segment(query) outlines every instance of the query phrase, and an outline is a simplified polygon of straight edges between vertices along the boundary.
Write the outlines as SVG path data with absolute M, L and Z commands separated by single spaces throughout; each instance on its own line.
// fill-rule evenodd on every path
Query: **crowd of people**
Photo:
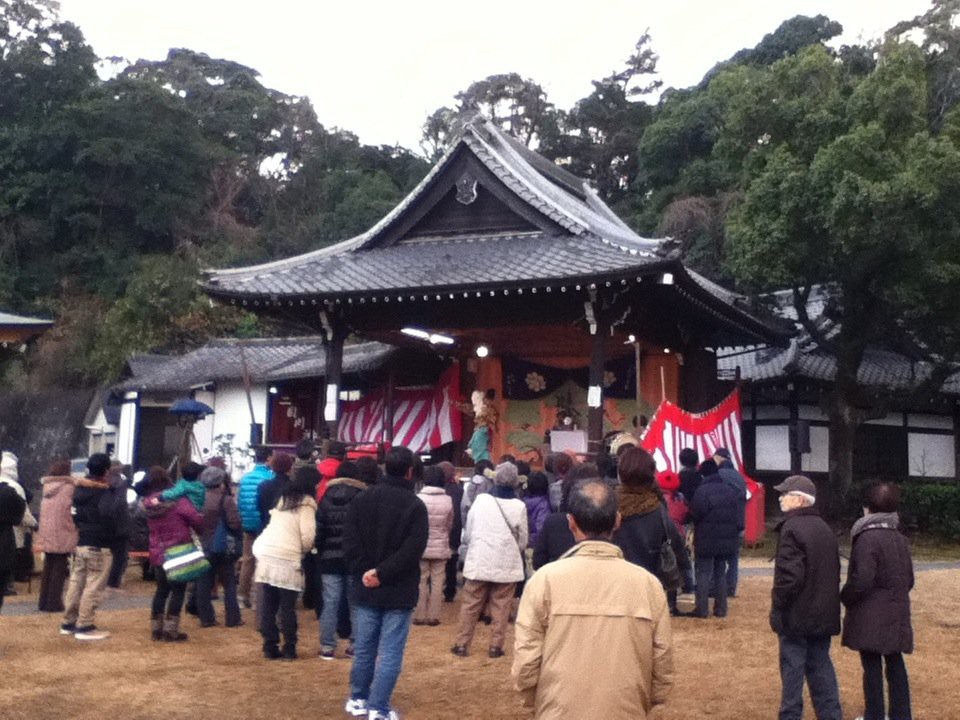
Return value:
M 298 659 L 298 602 L 317 612 L 320 659 L 350 658 L 352 665 L 344 712 L 373 720 L 398 718 L 391 702 L 411 625 L 440 626 L 442 603 L 461 599 L 452 655 L 470 656 L 475 634 L 482 633 L 489 658 L 504 658 L 509 625 L 515 621 L 512 672 L 518 690 L 540 718 L 644 717 L 666 700 L 674 679 L 670 615 L 700 618 L 726 616 L 738 587 L 738 557 L 743 537 L 747 484 L 723 447 L 701 463 L 693 449 L 680 452 L 682 470 L 675 476 L 658 474 L 654 458 L 629 437 L 620 439 L 598 465 L 561 453 L 547 455 L 542 473 L 511 456 L 477 460 L 472 475 L 461 482 L 450 462 L 424 467 L 407 447 L 389 449 L 381 468 L 372 458 L 346 459 L 346 447 L 333 441 L 320 461 L 312 441 L 302 441 L 293 455 L 256 448 L 254 468 L 235 485 L 220 463 L 182 465 L 176 482 L 164 468 L 153 467 L 133 486 L 139 500 L 131 507 L 107 455 L 91 455 L 84 477 L 71 477 L 69 464 L 56 460 L 43 480 L 39 524 L 29 513 L 29 496 L 16 477 L 16 457 L 5 451 L 0 476 L 0 587 L 6 586 L 22 534 L 37 530 L 35 547 L 45 553 L 38 609 L 63 614 L 59 631 L 80 641 L 105 640 L 110 634 L 97 626 L 96 612 L 112 575 L 122 574 L 128 544 L 141 524 L 149 541 L 149 567 L 156 584 L 150 615 L 150 637 L 156 642 L 185 642 L 181 613 L 194 612 L 202 629 L 219 624 L 213 601 L 220 592 L 226 628 L 244 626 L 240 607 L 253 608 L 265 660 Z M 838 684 L 829 653 L 832 637 L 842 632 L 842 644 L 861 655 L 866 720 L 910 720 L 909 684 L 902 654 L 913 652 L 909 597 L 914 579 L 908 544 L 899 527 L 897 486 L 881 482 L 868 485 L 862 518 L 852 527 L 852 555 L 843 587 L 837 538 L 816 508 L 816 484 L 798 474 L 777 485 L 781 511 L 769 624 L 778 637 L 782 691 L 779 720 L 801 720 L 804 681 L 819 720 L 841 720 Z M 693 611 L 681 610 L 677 598 L 694 594 Z

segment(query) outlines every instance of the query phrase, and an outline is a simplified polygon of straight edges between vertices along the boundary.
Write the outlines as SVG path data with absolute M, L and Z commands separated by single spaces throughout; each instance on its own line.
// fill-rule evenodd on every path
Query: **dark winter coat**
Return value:
M 694 496 L 702 481 L 702 477 L 699 471 L 695 468 L 682 467 L 678 474 L 680 483 L 679 491 L 684 497 L 688 505 L 691 503 Z
M 377 484 L 368 488 L 348 504 L 342 538 L 344 555 L 349 571 L 357 578 L 353 590 L 353 599 L 360 605 L 385 609 L 412 609 L 417 605 L 420 575 L 420 563 L 428 538 L 428 520 L 426 507 L 414 493 L 412 484 L 404 479 L 387 475 Z M 371 568 L 376 570 L 380 585 L 376 588 L 366 588 L 361 581 L 362 575 Z
M 270 522 L 270 511 L 276 507 L 279 501 L 285 487 L 289 482 L 288 476 L 284 474 L 276 474 L 273 478 L 260 484 L 257 489 L 257 505 L 260 516 L 261 531 Z
M 779 534 L 775 563 L 770 624 L 775 633 L 786 636 L 831 636 L 840 633 L 840 563 L 838 542 L 833 532 L 814 507 L 804 507 L 788 512 L 777 528 Z
M 841 599 L 846 608 L 843 626 L 842 644 L 854 650 L 884 654 L 913 652 L 913 640 L 909 593 L 914 583 L 913 568 L 907 539 L 898 531 L 898 520 L 896 514 L 869 515 L 855 530 L 846 584 L 842 588 Z
M 338 478 L 330 481 L 316 512 L 317 530 L 315 543 L 318 553 L 319 570 L 323 574 L 347 574 L 348 570 L 344 557 L 342 540 L 347 508 L 353 499 L 366 490 L 366 484 L 359 480 L 348 478 Z
M 451 497 L 453 503 L 454 511 L 453 523 L 450 532 L 449 541 L 451 550 L 454 554 L 458 553 L 459 548 L 461 543 L 463 527 L 462 522 L 463 517 L 461 511 L 464 490 L 462 484 L 458 481 L 445 483 L 444 489 L 447 495 Z
M 548 516 L 551 512 L 548 495 L 539 495 L 537 496 L 529 496 L 522 498 L 527 508 L 529 538 L 528 547 L 535 547 L 540 533 Z
M 538 569 L 548 563 L 557 560 L 568 550 L 574 546 L 576 542 L 570 530 L 566 513 L 556 512 L 547 517 L 541 530 L 535 546 L 532 561 L 534 569 Z
M 26 502 L 13 487 L 5 483 L 0 482 L 0 574 L 13 571 L 16 558 L 16 545 L 13 528 L 21 524 L 26 508 Z M 0 592 L 4 591 L 0 587 Z
M 210 553 L 221 515 L 221 507 L 226 519 L 227 527 L 231 530 L 237 531 L 241 530 L 241 521 L 236 500 L 232 494 L 227 494 L 222 485 L 212 488 L 207 488 L 202 512 L 203 518 L 201 526 L 198 533 L 205 552 Z
M 724 482 L 719 475 L 711 475 L 704 478 L 695 493 L 689 507 L 689 518 L 694 522 L 694 538 L 695 556 L 700 557 L 714 557 L 735 554 L 739 544 L 739 533 L 742 527 L 743 516 L 738 491 L 729 484 Z
M 185 496 L 173 501 L 160 500 L 160 494 L 154 494 L 144 500 L 143 505 L 147 518 L 150 535 L 149 560 L 153 566 L 162 566 L 164 559 L 164 553 L 168 548 L 191 541 L 191 528 L 199 531 L 204 517 Z
M 676 526 L 669 517 L 666 507 L 654 490 L 627 486 L 622 486 L 620 499 L 621 524 L 613 537 L 613 542 L 621 549 L 626 560 L 642 567 L 655 575 L 659 575 L 661 547 L 665 539 L 669 539 L 673 548 L 680 568 L 685 569 L 690 567 L 689 557 L 682 538 Z
M 78 546 L 109 548 L 119 539 L 129 536 L 129 513 L 124 490 L 111 487 L 107 482 L 84 478 L 77 481 L 77 487 L 74 493 L 73 502 L 74 521 L 78 532 Z
M 722 460 L 718 466 L 718 474 L 723 481 L 738 491 L 740 520 L 739 521 L 739 529 L 742 531 L 745 525 L 745 514 L 747 498 L 747 489 L 746 482 L 742 474 L 736 470 L 730 460 Z

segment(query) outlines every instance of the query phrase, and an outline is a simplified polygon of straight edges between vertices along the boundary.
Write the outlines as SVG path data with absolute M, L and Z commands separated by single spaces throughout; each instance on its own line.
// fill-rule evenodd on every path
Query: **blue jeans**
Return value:
M 740 531 L 736 550 L 730 558 L 726 576 L 727 597 L 736 597 L 738 582 L 739 558 L 745 535 L 745 531 Z
M 714 614 L 718 617 L 725 617 L 727 613 L 727 602 L 728 594 L 726 584 L 726 579 L 731 559 L 730 555 L 695 557 L 696 581 L 695 593 L 696 601 L 694 614 L 699 617 L 707 617 L 709 613 L 709 598 L 712 589 L 714 593 Z
M 779 720 L 801 720 L 803 713 L 803 684 L 806 679 L 817 720 L 842 720 L 837 679 L 829 653 L 831 641 L 830 636 L 784 636 L 780 635 L 780 669 L 782 685 L 782 695 Z
M 351 699 L 366 699 L 368 708 L 385 714 L 390 711 L 390 699 L 401 671 L 405 646 L 412 618 L 413 609 L 401 609 L 389 610 L 359 605 L 355 609 L 354 646 L 355 652 L 350 677 Z
M 197 613 L 202 623 L 209 625 L 215 623 L 216 617 L 211 599 L 212 589 L 215 579 L 219 579 L 222 586 L 225 611 L 225 625 L 230 626 L 236 626 L 240 624 L 241 618 L 236 589 L 236 558 L 225 554 L 212 553 L 207 556 L 211 566 L 209 571 L 198 579 L 196 583 L 196 599 Z
M 336 632 L 338 624 L 339 609 L 343 598 L 348 596 L 355 579 L 351 575 L 329 574 L 322 574 L 322 608 L 320 616 L 320 644 L 322 650 L 332 650 L 336 648 Z M 356 619 L 352 602 L 350 608 L 351 625 L 356 633 Z

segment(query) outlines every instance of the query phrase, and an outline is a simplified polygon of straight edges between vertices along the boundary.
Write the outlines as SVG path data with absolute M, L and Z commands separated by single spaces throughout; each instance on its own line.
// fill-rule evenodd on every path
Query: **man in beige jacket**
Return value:
M 619 523 L 616 490 L 603 481 L 586 480 L 574 487 L 568 500 L 568 522 L 577 544 L 557 561 L 544 566 L 527 582 L 516 623 L 515 656 L 511 672 L 526 704 L 535 706 L 537 720 L 590 720 L 607 717 L 645 720 L 656 706 L 663 704 L 672 685 L 673 666 L 670 621 L 666 596 L 658 579 L 646 570 L 623 559 L 622 551 L 609 540 Z

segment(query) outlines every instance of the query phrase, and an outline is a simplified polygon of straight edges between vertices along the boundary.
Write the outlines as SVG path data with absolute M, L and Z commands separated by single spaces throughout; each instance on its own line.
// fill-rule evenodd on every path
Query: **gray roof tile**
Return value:
M 319 377 L 325 373 L 325 350 L 318 336 L 294 338 L 232 339 L 214 340 L 200 348 L 180 356 L 138 355 L 128 360 L 128 369 L 133 376 L 113 387 L 114 392 L 140 391 L 167 392 L 183 392 L 210 383 L 242 380 L 241 348 L 252 382 L 273 382 L 304 377 Z M 375 369 L 384 363 L 397 349 L 383 343 L 369 342 L 344 347 L 343 372 L 347 374 Z

